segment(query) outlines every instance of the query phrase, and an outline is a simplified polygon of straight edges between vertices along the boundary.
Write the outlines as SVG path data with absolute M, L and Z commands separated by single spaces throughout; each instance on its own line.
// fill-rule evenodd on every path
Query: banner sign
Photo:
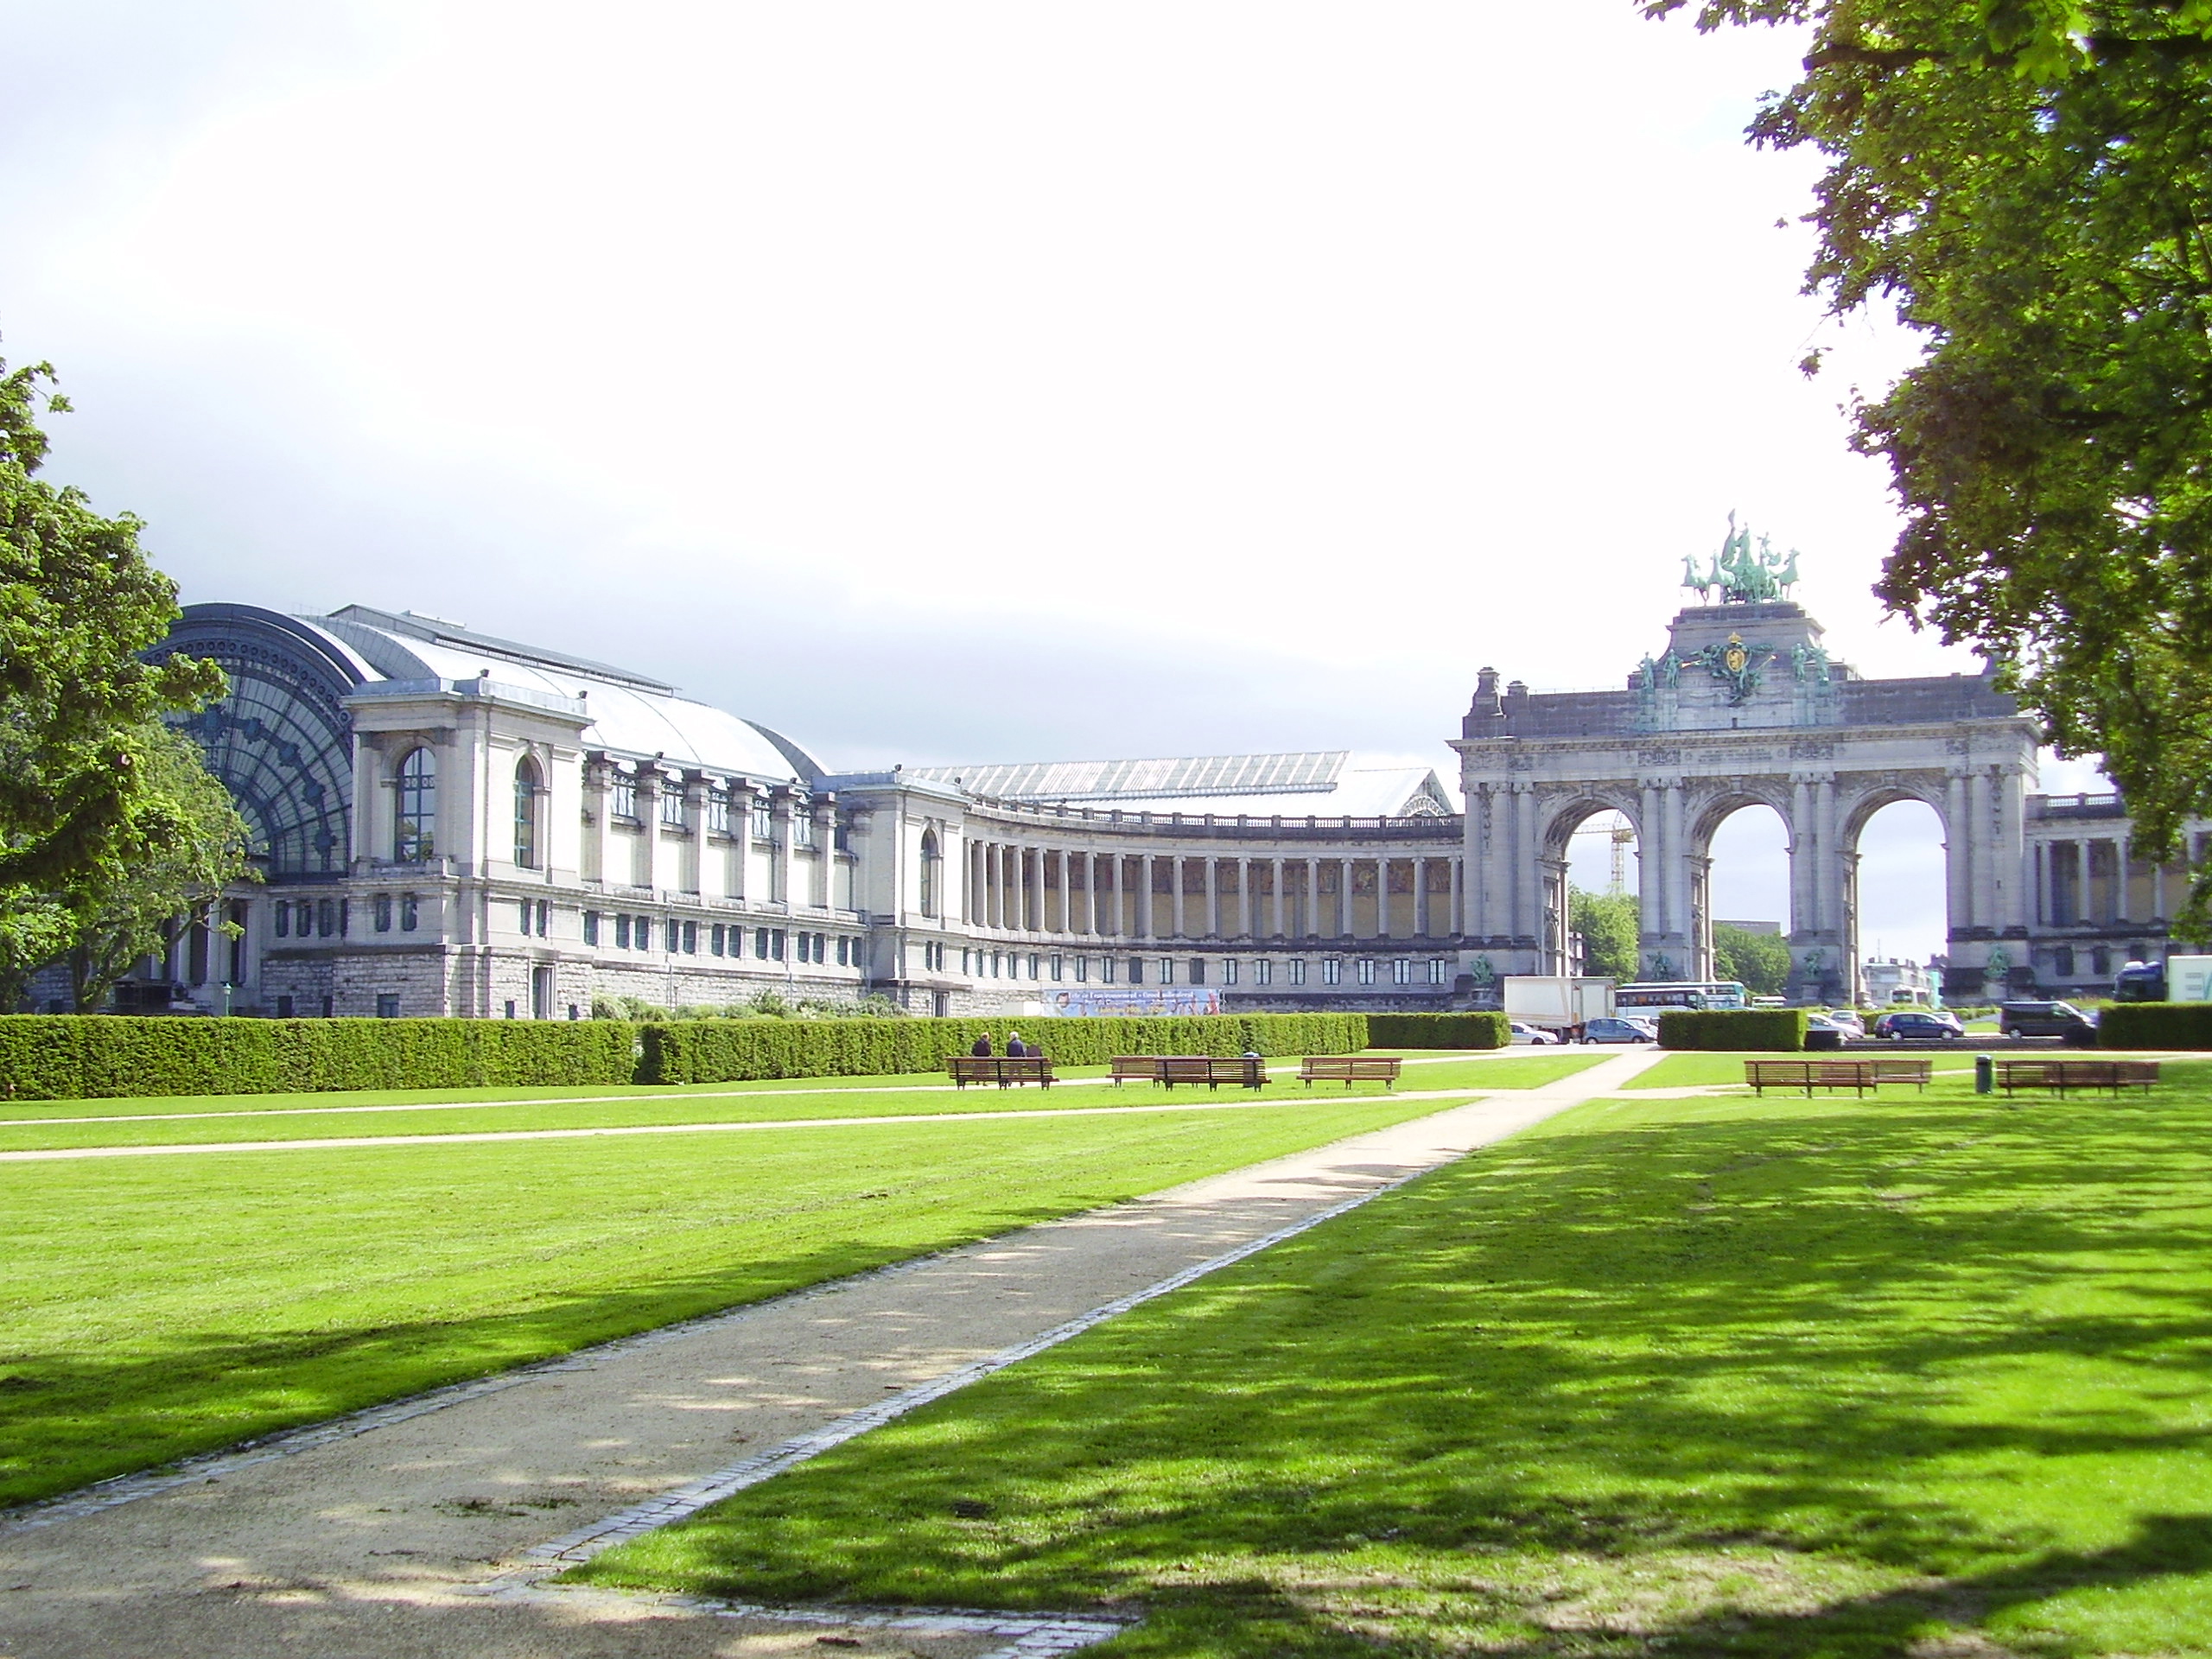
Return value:
M 1222 1013 L 1219 990 L 1203 987 L 1080 987 L 1051 993 L 1044 1001 L 1047 1015 L 1075 1017 L 1095 1015 L 1211 1015 Z

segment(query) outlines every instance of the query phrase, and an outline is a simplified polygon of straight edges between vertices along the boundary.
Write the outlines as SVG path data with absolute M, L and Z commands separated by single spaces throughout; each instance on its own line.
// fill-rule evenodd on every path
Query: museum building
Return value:
M 1428 769 L 1363 764 L 1345 752 L 838 771 L 784 734 L 685 697 L 661 680 L 420 615 L 353 606 L 318 617 L 220 603 L 190 607 L 162 648 L 214 659 L 230 677 L 228 696 L 187 722 L 249 822 L 260 877 L 190 923 L 125 997 L 269 1014 L 576 1018 L 622 996 L 663 1007 L 887 997 L 913 1013 L 1481 1007 L 1503 974 L 1569 971 L 1567 844 L 1586 819 L 1618 810 L 1636 830 L 1645 976 L 1711 977 L 1711 835 L 1742 805 L 1774 806 L 1790 834 L 1792 993 L 1835 1001 L 1858 991 L 1856 838 L 1872 813 L 1893 800 L 1925 800 L 1945 825 L 1951 995 L 2094 990 L 2123 961 L 2164 954 L 2166 910 L 2186 879 L 2133 858 L 2120 802 L 2034 794 L 2037 730 L 1985 677 L 1867 681 L 1826 654 L 1817 622 L 1775 591 L 1725 593 L 1675 617 L 1667 646 L 1612 692 L 1539 694 L 1484 669 L 1455 747 L 1467 812 Z

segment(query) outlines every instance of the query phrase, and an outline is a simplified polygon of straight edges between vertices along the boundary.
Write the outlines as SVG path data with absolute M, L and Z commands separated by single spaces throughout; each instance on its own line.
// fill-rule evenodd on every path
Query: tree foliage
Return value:
M 148 779 L 149 763 L 168 752 L 156 725 L 161 714 L 194 709 L 222 693 L 224 680 L 215 665 L 181 656 L 152 665 L 139 655 L 162 639 L 178 613 L 174 584 L 150 566 L 137 544 L 139 520 L 98 515 L 79 490 L 55 486 L 35 476 L 48 451 L 40 415 L 67 405 L 48 392 L 53 372 L 43 363 L 10 371 L 0 361 L 0 1006 L 14 1006 L 31 970 L 67 950 L 86 912 L 87 898 L 126 864 L 172 852 L 186 827 L 175 795 Z
M 1756 932 L 1723 924 L 1714 925 L 1713 938 L 1718 977 L 1741 982 L 1751 994 L 1761 995 L 1780 995 L 1785 988 L 1791 966 L 1789 945 L 1779 935 Z
M 1769 100 L 1751 129 L 1758 144 L 1815 148 L 1828 161 L 1810 217 L 1821 233 L 1807 284 L 1839 314 L 1888 302 L 1923 340 L 1923 357 L 1883 398 L 1855 404 L 1855 447 L 1887 459 L 1906 523 L 1877 591 L 1891 607 L 1989 652 L 2066 753 L 2100 753 L 2130 803 L 2138 847 L 2156 858 L 2173 855 L 2183 820 L 2212 810 L 2212 0 L 1700 0 L 1700 28 L 1764 22 L 1810 25 L 1803 79 Z M 2212 871 L 2199 870 L 2190 908 L 2199 925 L 2212 909 Z M 1689 0 L 1638 0 L 1654 16 L 1681 9 Z
M 165 925 L 250 875 L 248 827 L 225 785 L 208 772 L 197 746 L 184 735 L 155 723 L 139 733 L 139 775 L 144 795 L 137 810 L 143 828 L 161 823 L 161 831 L 103 861 L 75 883 L 67 896 L 73 931 L 67 955 L 74 1007 L 94 1009 L 134 961 L 162 945 Z M 217 925 L 226 935 L 235 933 L 232 923 Z
M 1570 900 L 1570 926 L 1583 939 L 1585 973 L 1593 976 L 1605 976 L 1630 982 L 1639 978 L 1639 904 L 1636 895 L 1623 893 L 1594 893 L 1578 889 L 1573 891 Z

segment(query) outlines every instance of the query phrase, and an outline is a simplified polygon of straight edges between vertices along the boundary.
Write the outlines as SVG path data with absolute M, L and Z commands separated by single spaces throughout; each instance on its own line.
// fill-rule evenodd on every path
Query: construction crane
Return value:
M 1593 823 L 1573 832 L 1575 836 L 1603 835 L 1610 838 L 1610 861 L 1607 892 L 1613 896 L 1625 893 L 1629 849 L 1636 843 L 1635 831 L 1619 813 L 1608 814 L 1609 822 Z

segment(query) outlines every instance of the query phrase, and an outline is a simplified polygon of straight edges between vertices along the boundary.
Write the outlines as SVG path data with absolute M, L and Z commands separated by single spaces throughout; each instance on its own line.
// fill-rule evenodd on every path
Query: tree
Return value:
M 162 945 L 164 926 L 249 875 L 249 829 L 226 787 L 208 772 L 195 743 L 156 723 L 139 732 L 138 775 L 146 793 L 137 810 L 143 825 L 165 814 L 169 822 L 162 833 L 110 859 L 73 887 L 68 897 L 74 931 L 66 957 L 71 976 L 73 1006 L 81 1011 L 96 1007 L 133 962 Z M 233 925 L 226 921 L 218 925 L 234 936 Z
M 1572 892 L 1570 900 L 1570 928 L 1583 940 L 1585 973 L 1630 982 L 1639 977 L 1639 915 L 1637 898 L 1625 893 L 1595 894 L 1577 888 Z
M 97 515 L 79 491 L 51 486 L 35 476 L 48 450 L 39 413 L 67 410 L 66 401 L 44 392 L 53 372 L 43 363 L 10 372 L 0 360 L 0 1007 L 15 1006 L 32 970 L 67 950 L 85 914 L 80 902 L 123 864 L 165 851 L 184 830 L 171 798 L 146 780 L 144 761 L 161 747 L 151 731 L 162 713 L 190 711 L 223 693 L 223 677 L 213 664 L 180 656 L 153 665 L 139 655 L 162 638 L 177 615 L 175 585 L 149 565 L 137 544 L 139 520 Z
M 1751 129 L 1753 143 L 1782 149 L 1811 145 L 1829 161 L 1809 216 L 1821 235 L 1806 285 L 1840 315 L 1888 302 L 1922 340 L 1922 359 L 1878 402 L 1853 401 L 1855 448 L 1886 458 L 1906 523 L 1876 591 L 1892 609 L 1986 652 L 2063 752 L 2099 753 L 2129 802 L 2137 846 L 2154 859 L 2176 855 L 2183 820 L 2212 810 L 2212 0 L 1700 0 L 1700 29 L 1764 22 L 1811 25 L 1803 79 L 1767 102 Z M 2185 922 L 2202 930 L 2212 918 L 2212 866 L 2198 869 Z M 1649 16 L 1678 10 L 1688 0 L 1637 0 Z
M 1784 990 L 1792 966 L 1788 944 L 1779 935 L 1756 932 L 1723 924 L 1715 924 L 1713 932 L 1714 958 L 1719 978 L 1740 982 L 1751 995 L 1777 995 Z

